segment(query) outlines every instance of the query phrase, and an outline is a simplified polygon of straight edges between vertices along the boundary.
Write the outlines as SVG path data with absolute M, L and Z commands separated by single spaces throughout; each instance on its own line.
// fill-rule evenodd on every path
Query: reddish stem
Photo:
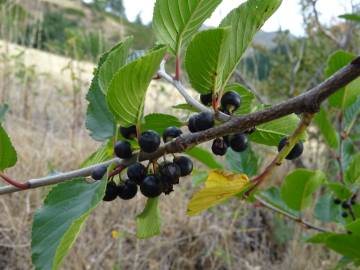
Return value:
M 180 71 L 181 61 L 179 55 L 177 55 L 176 58 L 176 64 L 175 77 L 174 79 L 178 81 L 180 80 L 180 76 L 181 70 Z
M 109 174 L 108 178 L 114 177 L 116 175 L 122 172 L 122 171 L 125 167 L 121 165 L 120 165 L 117 167 Z
M 9 184 L 18 188 L 18 189 L 25 190 L 30 188 L 30 184 L 28 182 L 26 183 L 22 183 L 15 180 L 4 174 L 0 172 L 0 176 L 3 180 Z

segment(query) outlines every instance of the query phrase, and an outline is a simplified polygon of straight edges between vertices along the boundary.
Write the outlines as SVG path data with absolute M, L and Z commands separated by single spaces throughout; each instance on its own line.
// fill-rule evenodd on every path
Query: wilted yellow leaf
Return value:
M 111 234 L 113 239 L 115 239 L 119 238 L 120 234 L 120 232 L 115 230 L 112 230 Z
M 206 209 L 207 209 L 233 196 L 247 188 L 250 183 L 248 177 L 244 174 L 233 174 L 233 173 L 220 170 L 212 170 L 209 174 L 207 179 L 205 183 L 205 187 L 194 195 L 188 204 L 187 215 L 195 215 Z

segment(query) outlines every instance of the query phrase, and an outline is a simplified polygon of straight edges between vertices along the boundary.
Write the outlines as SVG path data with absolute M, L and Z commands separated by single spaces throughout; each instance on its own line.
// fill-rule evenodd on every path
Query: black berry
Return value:
M 120 127 L 120 132 L 123 137 L 127 139 L 133 139 L 137 137 L 137 132 L 136 127 L 137 126 L 133 125 L 129 127 Z
M 136 196 L 137 191 L 138 189 L 137 184 L 133 181 L 129 179 L 130 180 L 126 180 L 123 184 L 119 185 L 118 190 L 118 196 L 122 199 L 127 200 L 131 199 Z
M 345 201 L 344 201 L 341 206 L 342 206 L 343 209 L 349 209 L 350 207 L 349 203 Z
M 114 149 L 114 151 L 117 157 L 124 159 L 128 159 L 132 157 L 132 150 L 131 145 L 129 142 L 125 141 L 119 141 L 115 144 Z
M 143 195 L 147 197 L 152 198 L 156 197 L 160 195 L 162 191 L 161 182 L 159 177 L 155 175 L 150 175 L 145 178 L 140 186 L 140 189 Z
M 179 179 L 181 175 L 181 170 L 179 166 L 177 164 L 173 163 L 165 163 L 164 165 L 160 166 L 160 171 L 161 177 L 164 182 L 172 183 L 173 184 L 177 184 L 179 183 Z
M 199 131 L 196 125 L 196 123 L 197 115 L 194 115 L 190 117 L 188 121 L 188 128 L 191 133 L 195 133 L 195 132 Z
M 113 182 L 109 182 L 106 187 L 105 196 L 104 194 L 103 201 L 111 201 L 115 200 L 118 194 L 118 189 L 117 185 Z
M 213 127 L 215 122 L 213 113 L 209 112 L 200 112 L 195 119 L 195 125 L 197 130 L 200 131 L 206 130 Z
M 303 144 L 300 140 L 299 143 L 298 141 L 290 152 L 286 157 L 287 160 L 292 160 L 297 158 L 300 157 L 303 152 L 304 146 L 303 148 Z M 287 142 L 287 138 L 285 137 L 281 139 L 278 146 L 278 151 L 280 152 L 286 144 Z
M 341 216 L 344 218 L 347 218 L 349 216 L 347 212 L 342 212 Z
M 105 166 L 100 166 L 95 169 L 94 170 L 91 175 L 91 177 L 95 180 L 101 180 L 107 171 L 107 167 Z
M 228 146 L 226 142 L 221 138 L 216 138 L 213 142 L 212 147 L 212 151 L 215 155 L 222 156 L 226 154 Z
M 142 133 L 139 139 L 139 144 L 141 148 L 141 150 L 147 153 L 151 153 L 156 151 L 159 147 L 161 140 L 160 142 L 160 137 L 158 133 L 154 131 L 150 130 L 149 130 Z
M 193 168 L 193 164 L 191 160 L 191 159 L 188 158 L 184 156 L 182 156 L 174 158 L 173 162 L 180 167 L 181 176 L 186 176 L 190 174 L 192 172 Z
M 230 138 L 230 147 L 236 152 L 242 152 L 246 150 L 248 146 L 248 139 L 246 135 L 241 133 L 233 135 Z
M 341 202 L 342 201 L 338 198 L 336 198 L 333 200 L 334 204 L 339 205 Z
M 210 106 L 212 103 L 212 93 L 208 93 L 210 94 L 201 94 L 200 96 L 200 100 L 202 104 L 206 106 Z
M 225 112 L 229 112 L 231 114 L 235 111 L 240 107 L 241 99 L 240 95 L 234 91 L 228 91 L 222 96 L 221 101 L 221 105 Z
M 168 127 L 163 133 L 163 141 L 166 142 L 170 141 L 175 138 L 180 136 L 182 133 L 182 132 L 179 128 L 172 126 L 170 127 Z
M 143 164 L 139 163 L 135 163 L 131 165 L 130 165 L 127 170 L 127 176 L 136 183 L 140 185 L 144 178 L 145 178 L 147 173 L 146 168 Z

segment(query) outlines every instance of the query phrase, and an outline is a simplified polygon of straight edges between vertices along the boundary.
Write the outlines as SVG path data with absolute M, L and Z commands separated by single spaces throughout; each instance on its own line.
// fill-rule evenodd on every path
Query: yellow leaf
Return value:
M 120 232 L 115 230 L 114 229 L 111 233 L 113 239 L 116 239 L 120 237 Z
M 209 208 L 233 196 L 242 191 L 248 187 L 250 183 L 248 177 L 244 174 L 233 174 L 233 173 L 220 170 L 212 170 L 209 174 L 207 179 L 205 183 L 205 187 L 194 195 L 190 201 L 188 205 L 187 214 L 191 216 L 199 213 L 204 210 Z

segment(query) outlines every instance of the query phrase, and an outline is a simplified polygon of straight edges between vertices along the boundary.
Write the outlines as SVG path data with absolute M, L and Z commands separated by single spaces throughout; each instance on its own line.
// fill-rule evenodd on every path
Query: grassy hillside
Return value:
M 141 49 L 148 48 L 153 45 L 155 39 L 148 26 L 132 23 L 123 18 L 98 10 L 94 6 L 77 1 L 70 1 L 38 0 L 33 1 L 21 0 L 16 2 L 12 0 L 0 0 L 0 34 L 0 38 L 26 46 L 37 48 L 55 53 L 65 55 L 77 59 L 83 59 L 92 61 L 96 61 L 100 54 L 120 40 L 125 36 L 134 35 L 134 49 Z

